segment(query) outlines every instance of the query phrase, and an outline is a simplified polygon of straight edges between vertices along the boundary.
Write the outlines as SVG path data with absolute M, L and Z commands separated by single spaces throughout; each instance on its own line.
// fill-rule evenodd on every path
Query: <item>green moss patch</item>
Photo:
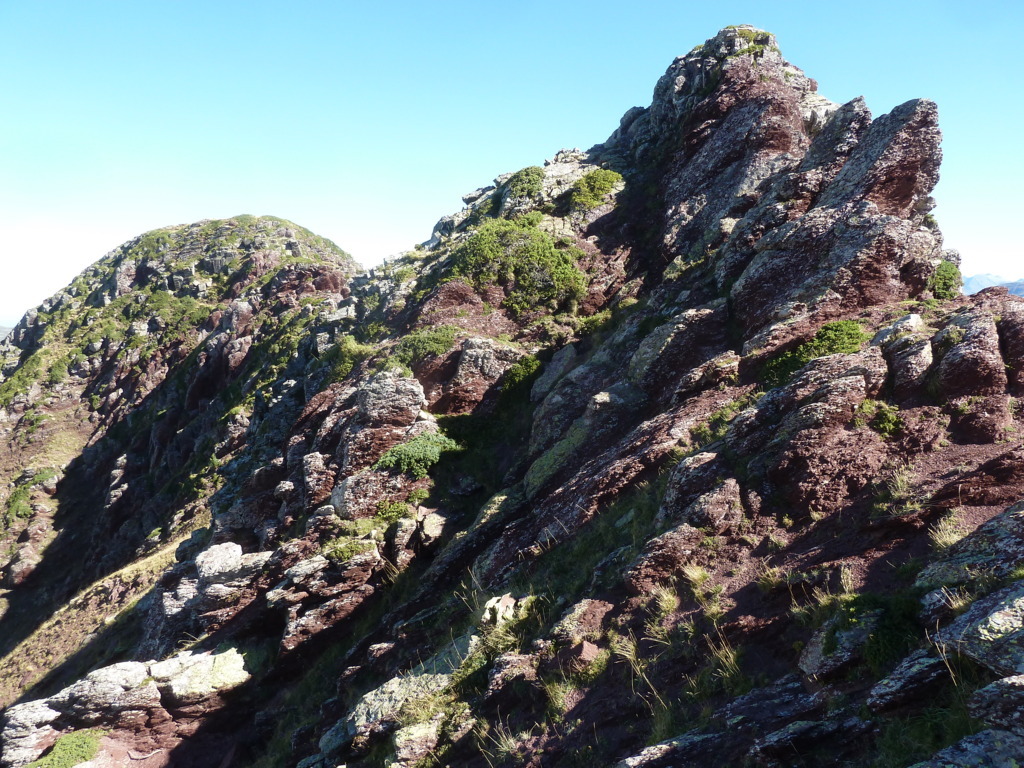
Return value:
M 392 359 L 404 366 L 410 367 L 430 356 L 439 356 L 449 351 L 452 347 L 459 329 L 452 326 L 441 325 L 435 327 L 423 328 L 412 332 L 403 337 L 393 351 Z

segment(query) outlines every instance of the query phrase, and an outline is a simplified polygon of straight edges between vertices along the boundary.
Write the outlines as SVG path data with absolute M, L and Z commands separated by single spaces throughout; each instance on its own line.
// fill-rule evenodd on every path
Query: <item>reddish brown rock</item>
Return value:
M 967 312 L 959 315 L 938 334 L 932 342 L 941 349 L 947 348 L 938 364 L 938 381 L 942 394 L 949 398 L 1004 394 L 1007 388 L 1006 366 L 1001 356 L 999 336 L 991 316 L 981 312 Z

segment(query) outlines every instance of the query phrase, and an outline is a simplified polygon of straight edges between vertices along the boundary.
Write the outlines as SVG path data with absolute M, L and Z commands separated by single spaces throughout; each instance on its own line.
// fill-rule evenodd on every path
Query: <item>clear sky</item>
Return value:
M 460 196 L 503 172 L 542 162 L 563 147 L 587 147 L 605 139 L 629 107 L 649 104 L 655 82 L 673 60 L 729 24 L 750 23 L 776 33 L 784 56 L 819 82 L 821 94 L 839 103 L 863 94 L 876 116 L 913 97 L 929 97 L 939 103 L 945 154 L 936 212 L 949 246 L 962 251 L 965 273 L 993 272 L 1012 278 L 1024 277 L 1024 254 L 1016 228 L 1023 205 L 1024 152 L 1019 151 L 1024 114 L 1016 33 L 1024 24 L 1024 2 L 994 1 L 730 2 L 462 2 L 266 1 L 0 0 L 0 68 L 4 109 L 0 129 L 0 325 L 9 325 L 115 246 L 154 227 L 247 213 L 285 217 L 333 240 L 367 266 L 427 238 L 436 219 L 461 207 Z

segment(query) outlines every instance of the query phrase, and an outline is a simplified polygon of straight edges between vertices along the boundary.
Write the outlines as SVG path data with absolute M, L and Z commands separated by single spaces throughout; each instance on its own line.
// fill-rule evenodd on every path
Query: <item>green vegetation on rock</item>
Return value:
M 88 730 L 76 731 L 60 736 L 48 754 L 41 758 L 28 764 L 25 768 L 71 768 L 92 759 L 98 751 L 100 741 L 104 734 L 101 730 Z
M 854 419 L 854 425 L 859 427 L 869 426 L 885 438 L 892 438 L 902 433 L 905 426 L 900 416 L 898 407 L 881 401 L 866 398 L 856 409 Z
M 453 326 L 441 325 L 442 326 L 420 328 L 404 336 L 395 348 L 392 354 L 392 359 L 404 366 L 410 367 L 430 356 L 439 356 L 449 351 L 452 347 L 459 329 Z
M 502 383 L 502 390 L 503 396 L 507 397 L 528 382 L 532 382 L 534 375 L 538 372 L 542 365 L 539 359 L 532 355 L 527 355 L 516 362 L 506 371 Z
M 781 354 L 768 361 L 762 370 L 761 381 L 766 387 L 775 387 L 784 384 L 801 368 L 812 360 L 823 356 L 840 353 L 849 354 L 858 352 L 869 337 L 860 324 L 850 319 L 826 323 L 818 330 L 813 339 Z
M 515 173 L 506 183 L 509 193 L 514 197 L 531 198 L 540 194 L 542 190 L 542 182 L 544 174 L 543 169 L 537 166 L 529 166 Z
M 960 295 L 960 290 L 963 284 L 961 273 L 955 264 L 949 261 L 943 260 L 938 266 L 928 283 L 928 287 L 935 298 L 944 300 L 953 299 Z
M 596 207 L 604 202 L 605 198 L 622 179 L 621 174 L 607 169 L 597 169 L 587 174 L 574 183 L 570 191 L 570 208 L 574 211 L 586 211 Z
M 398 521 L 409 514 L 410 510 L 407 503 L 390 501 L 386 499 L 383 499 L 378 502 L 375 517 L 386 524 Z
M 376 348 L 372 345 L 360 344 L 352 335 L 346 334 L 339 338 L 336 344 L 321 358 L 325 365 L 329 366 L 326 383 L 338 382 L 344 380 L 351 372 L 357 363 L 372 355 Z
M 504 288 L 506 295 L 503 305 L 517 316 L 533 310 L 544 309 L 554 310 L 583 296 L 588 280 L 575 264 L 582 253 L 574 247 L 559 247 L 549 234 L 535 227 L 536 217 L 527 216 L 517 220 L 490 220 L 483 223 L 452 255 L 452 276 L 463 278 L 479 291 L 497 283 Z
M 418 479 L 426 478 L 431 467 L 439 461 L 442 453 L 460 450 L 460 446 L 453 440 L 439 433 L 425 433 L 417 436 L 405 443 L 392 447 L 373 465 L 374 469 L 396 470 L 401 473 L 409 474 Z

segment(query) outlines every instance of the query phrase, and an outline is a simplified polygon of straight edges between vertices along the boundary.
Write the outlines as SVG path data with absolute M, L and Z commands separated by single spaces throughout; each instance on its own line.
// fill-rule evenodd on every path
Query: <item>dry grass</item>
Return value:
M 0 706 L 7 706 L 43 678 L 46 672 L 59 666 L 86 646 L 92 636 L 112 626 L 151 590 L 165 570 L 175 562 L 175 550 L 188 536 L 172 540 L 155 552 L 90 585 L 56 612 L 0 661 Z M 116 602 L 111 602 L 110 594 L 120 594 Z
M 959 520 L 959 510 L 953 509 L 930 527 L 928 535 L 933 548 L 939 552 L 944 552 L 966 536 L 967 530 Z

